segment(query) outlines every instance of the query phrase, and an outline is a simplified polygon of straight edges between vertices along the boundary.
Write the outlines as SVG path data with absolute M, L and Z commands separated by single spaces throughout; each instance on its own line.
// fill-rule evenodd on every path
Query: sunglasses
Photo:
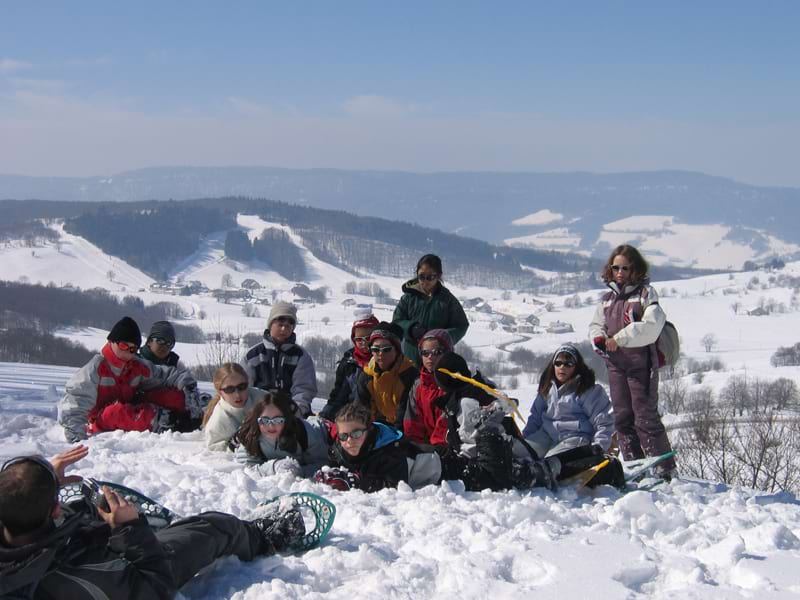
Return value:
M 285 317 L 278 317 L 273 320 L 273 323 L 278 323 L 279 325 L 293 327 L 296 325 L 296 321 L 293 319 Z
M 420 350 L 420 355 L 424 357 L 441 356 L 445 351 L 440 348 L 430 350 L 426 349 Z
M 364 337 L 354 337 L 353 339 L 354 343 L 359 344 L 364 344 L 368 343 L 370 337 L 366 336 L 362 336 Z
M 390 353 L 394 351 L 394 347 L 390 345 L 391 346 L 372 346 L 369 348 L 371 353 L 376 354 L 386 354 Z
M 626 265 L 622 266 L 623 265 L 612 265 L 611 268 L 614 271 L 618 271 L 622 270 L 623 272 L 627 272 L 631 270 L 631 267 Z
M 356 440 L 361 438 L 365 434 L 367 433 L 367 429 L 357 429 L 348 433 L 344 432 L 337 433 L 337 439 L 342 442 L 344 442 L 350 439 Z
M 241 392 L 246 390 L 249 386 L 249 382 L 243 382 L 234 386 L 233 385 L 220 388 L 220 391 L 227 394 L 232 394 L 236 392 Z
M 576 363 L 572 361 L 563 361 L 557 360 L 553 363 L 555 367 L 564 367 L 571 368 L 576 366 Z
M 170 348 L 174 347 L 175 343 L 174 341 L 169 341 L 163 338 L 155 336 L 154 336 L 149 339 L 153 341 L 154 341 L 160 346 L 165 346 L 169 348 Z
M 121 342 L 117 342 L 118 346 L 121 350 L 134 353 L 138 350 L 139 346 L 140 345 L 128 342 L 119 341 Z
M 437 280 L 440 276 L 437 274 L 418 274 L 418 279 L 422 281 L 432 282 L 433 281 Z
M 42 467 L 49 473 L 52 478 L 55 485 L 55 502 L 59 502 L 59 495 L 60 481 L 51 463 L 45 458 L 39 455 L 31 455 L 12 458 L 5 462 L 0 469 L 0 471 L 4 471 L 14 465 L 23 463 L 24 462 L 33 462 Z
M 262 426 L 278 426 L 282 425 L 286 422 L 286 418 L 282 416 L 270 417 L 260 416 L 257 420 L 258 424 Z

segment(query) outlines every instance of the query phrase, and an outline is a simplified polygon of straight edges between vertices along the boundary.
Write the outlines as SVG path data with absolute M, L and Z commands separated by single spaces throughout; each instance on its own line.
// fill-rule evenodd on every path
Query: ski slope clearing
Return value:
M 608 487 L 583 495 L 569 490 L 466 494 L 455 482 L 412 491 L 406 487 L 368 495 L 358 492 L 339 493 L 321 485 L 287 476 L 255 477 L 233 461 L 232 455 L 205 451 L 200 433 L 159 435 L 115 432 L 90 439 L 90 454 L 75 471 L 136 488 L 183 515 L 216 508 L 247 518 L 256 514 L 259 502 L 290 491 L 311 491 L 335 501 L 338 512 L 333 532 L 322 546 L 299 556 L 268 557 L 248 564 L 228 557 L 187 585 L 180 597 L 190 599 L 378 598 L 440 598 L 469 599 L 539 597 L 571 599 L 692 598 L 796 598 L 800 591 L 796 570 L 800 554 L 800 502 L 790 494 L 772 495 L 696 481 L 676 481 L 651 492 L 634 492 L 624 495 Z M 68 447 L 55 420 L 55 402 L 71 369 L 0 363 L 0 458 L 36 451 L 49 456 Z

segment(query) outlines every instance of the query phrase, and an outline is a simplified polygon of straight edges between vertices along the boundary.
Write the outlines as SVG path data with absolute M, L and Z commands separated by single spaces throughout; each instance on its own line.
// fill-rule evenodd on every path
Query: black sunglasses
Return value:
M 614 271 L 618 271 L 623 270 L 621 271 L 626 272 L 630 271 L 631 267 L 626 265 L 625 266 L 619 265 L 612 265 L 611 268 Z
M 424 357 L 437 356 L 444 354 L 444 350 L 441 349 L 441 348 L 431 349 L 432 350 L 426 349 L 420 350 L 420 355 Z
M 221 388 L 220 387 L 220 391 L 228 394 L 232 394 L 238 392 L 245 391 L 249 386 L 249 382 L 243 382 L 235 386 L 232 385 Z
M 351 438 L 355 440 L 360 439 L 366 432 L 367 434 L 367 429 L 356 429 L 349 433 L 345 432 L 337 433 L 337 440 L 344 442 Z
M 432 282 L 433 281 L 437 280 L 440 276 L 437 274 L 418 274 L 418 279 L 422 281 Z
M 156 336 L 152 336 L 150 339 L 153 341 L 155 341 L 158 345 L 163 346 L 170 348 L 174 347 L 175 343 L 174 341 L 169 341 L 161 337 Z
M 382 354 L 380 353 L 386 354 L 391 352 L 395 349 L 390 345 L 388 346 L 371 346 L 370 351 L 374 354 Z
M 555 367 L 565 367 L 570 368 L 575 367 L 576 363 L 572 361 L 563 361 L 557 360 L 553 363 Z

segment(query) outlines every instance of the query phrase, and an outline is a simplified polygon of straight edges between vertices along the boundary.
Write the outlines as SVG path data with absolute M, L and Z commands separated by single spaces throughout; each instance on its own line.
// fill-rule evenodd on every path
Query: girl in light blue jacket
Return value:
M 597 445 L 606 453 L 609 448 L 614 427 L 614 420 L 610 401 L 602 386 L 596 383 L 594 371 L 586 364 L 577 348 L 571 344 L 564 344 L 557 349 L 550 364 L 541 375 L 537 396 L 533 403 L 523 435 L 540 457 L 550 455 L 582 445 Z
M 287 472 L 299 477 L 307 477 L 314 474 L 328 460 L 328 451 L 332 441 L 332 423 L 324 419 L 313 417 L 302 419 L 295 414 L 293 401 L 285 392 L 274 390 L 266 393 L 265 397 L 257 402 L 244 421 L 234 439 L 235 451 L 235 459 L 263 475 L 271 475 L 283 472 Z

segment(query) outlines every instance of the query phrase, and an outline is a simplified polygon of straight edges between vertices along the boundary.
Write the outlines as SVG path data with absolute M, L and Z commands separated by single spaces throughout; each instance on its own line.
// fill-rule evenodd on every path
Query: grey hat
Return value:
M 581 362 L 581 358 L 580 353 L 576 346 L 572 344 L 562 344 L 556 351 L 553 356 L 552 362 L 554 362 L 560 354 L 567 354 L 572 357 L 576 364 Z
M 268 330 L 274 320 L 280 317 L 290 318 L 296 322 L 297 322 L 297 307 L 289 302 L 283 301 L 277 301 L 272 307 L 268 319 L 267 326 Z
M 176 340 L 174 327 L 169 321 L 156 321 L 152 326 L 148 335 L 148 341 L 155 337 L 161 338 L 169 343 L 174 344 Z

